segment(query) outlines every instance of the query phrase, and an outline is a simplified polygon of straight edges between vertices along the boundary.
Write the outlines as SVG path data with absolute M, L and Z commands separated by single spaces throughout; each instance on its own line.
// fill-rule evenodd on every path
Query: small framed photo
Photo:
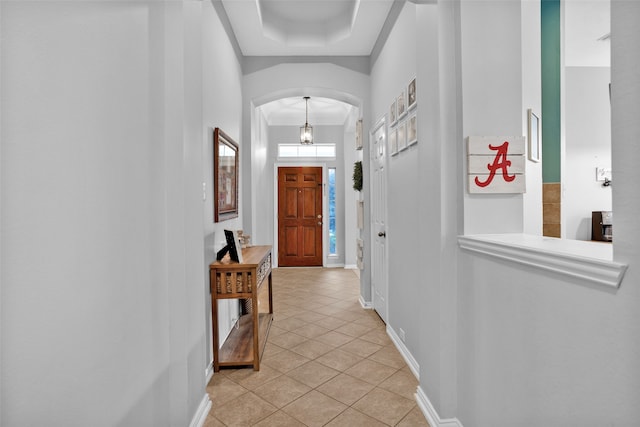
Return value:
M 406 107 L 405 91 L 403 90 L 397 98 L 397 118 L 399 119 L 403 117 L 406 113 L 407 112 Z
M 389 140 L 390 152 L 391 156 L 394 156 L 398 154 L 397 131 L 396 129 L 390 129 L 389 136 Z
M 416 78 L 414 77 L 410 82 L 408 85 L 407 90 L 407 101 L 408 107 L 406 107 L 410 110 L 417 106 L 417 95 Z
M 407 142 L 406 121 L 404 121 L 398 125 L 397 130 L 397 137 L 398 151 L 402 151 L 406 149 L 407 149 Z
M 417 133 L 417 114 L 412 114 L 409 118 L 407 122 L 407 144 L 410 146 L 415 144 L 418 142 Z
M 363 147 L 363 121 L 364 120 L 360 119 L 356 121 L 356 125 L 355 146 L 356 150 L 361 150 Z
M 396 124 L 398 116 L 397 115 L 397 106 L 395 98 L 394 100 L 391 104 L 389 110 L 389 122 L 390 126 L 392 126 Z
M 540 162 L 541 156 L 541 149 L 540 126 L 540 120 L 538 116 L 534 113 L 533 113 L 532 109 L 528 109 L 528 159 L 534 162 Z

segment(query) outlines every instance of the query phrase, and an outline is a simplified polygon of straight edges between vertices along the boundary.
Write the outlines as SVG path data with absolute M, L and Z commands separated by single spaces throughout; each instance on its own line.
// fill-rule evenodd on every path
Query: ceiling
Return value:
M 221 0 L 243 56 L 272 56 L 277 57 L 300 56 L 370 56 L 390 14 L 394 0 Z M 608 39 L 598 40 L 610 33 L 610 0 L 564 0 L 565 66 L 610 66 L 610 44 Z M 265 104 L 260 107 L 269 125 L 304 125 L 305 105 L 301 92 L 299 97 L 285 98 Z M 333 99 L 314 97 L 309 102 L 309 124 L 314 125 L 340 125 L 345 123 L 354 106 Z
M 391 8 L 394 0 L 221 0 L 243 56 L 369 56 L 376 42 Z
M 305 122 L 305 101 L 301 96 L 281 99 L 264 104 L 260 108 L 268 124 L 272 126 L 281 126 L 292 125 L 303 126 Z M 310 97 L 308 107 L 308 118 L 309 124 L 313 126 L 322 125 L 344 125 L 354 106 L 334 99 L 319 97 Z

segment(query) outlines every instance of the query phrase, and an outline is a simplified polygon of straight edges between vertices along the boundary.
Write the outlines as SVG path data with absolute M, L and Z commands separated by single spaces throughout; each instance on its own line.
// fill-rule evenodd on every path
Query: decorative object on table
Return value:
M 213 159 L 214 165 L 214 221 L 219 222 L 238 217 L 238 194 L 239 150 L 239 145 L 219 128 L 215 128 L 214 133 Z
M 250 241 L 250 237 L 252 236 L 244 234 L 243 230 L 237 230 L 238 239 L 239 239 L 241 246 L 243 249 L 251 246 Z
M 353 186 L 354 190 L 359 191 L 361 191 L 363 187 L 363 181 L 362 162 L 358 161 L 354 163 L 353 180 Z

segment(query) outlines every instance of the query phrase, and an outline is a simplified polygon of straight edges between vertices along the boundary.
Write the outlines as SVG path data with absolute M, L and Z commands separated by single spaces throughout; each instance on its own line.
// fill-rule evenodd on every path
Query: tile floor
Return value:
M 362 309 L 359 303 L 359 280 L 353 271 L 341 269 L 301 268 L 280 268 L 273 271 L 273 290 L 274 318 L 259 372 L 252 369 L 222 369 L 214 375 L 207 388 L 213 405 L 204 427 L 229 426 L 275 426 L 280 427 L 313 426 L 404 426 L 419 427 L 428 425 L 415 400 L 414 395 L 418 383 L 385 331 L 385 325 L 373 311 Z

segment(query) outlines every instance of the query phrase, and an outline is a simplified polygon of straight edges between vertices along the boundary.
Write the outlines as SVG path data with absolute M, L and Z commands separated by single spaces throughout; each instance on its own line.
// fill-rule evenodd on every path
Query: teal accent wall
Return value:
M 542 127 L 542 173 L 543 183 L 561 182 L 561 167 L 560 163 L 561 143 L 561 77 L 560 0 L 541 0 L 541 25 L 542 107 L 541 117 Z

